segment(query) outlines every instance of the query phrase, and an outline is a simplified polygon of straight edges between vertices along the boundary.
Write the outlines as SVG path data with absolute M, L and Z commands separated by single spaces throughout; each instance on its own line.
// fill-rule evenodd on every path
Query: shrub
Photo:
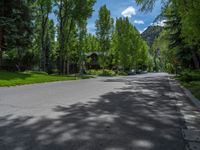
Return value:
M 122 71 L 118 71 L 117 74 L 123 76 L 127 76 L 128 74 L 126 72 Z
M 101 70 L 101 73 L 98 75 L 103 76 L 116 76 L 117 75 L 114 71 L 105 69 L 106 70 Z
M 180 76 L 180 80 L 183 81 L 189 82 L 192 81 L 200 81 L 200 70 L 186 70 L 182 72 L 181 72 Z
M 88 70 L 85 72 L 89 75 L 105 76 L 115 76 L 120 75 L 125 76 L 128 74 L 126 72 L 120 71 L 116 71 L 105 69 L 104 71 L 102 70 L 98 70 L 90 69 L 92 70 Z
M 87 70 L 86 73 L 90 75 L 94 75 L 103 76 L 116 76 L 117 75 L 115 71 L 104 69 L 106 70 Z
M 89 75 L 99 75 L 101 73 L 100 70 L 96 70 L 92 69 L 91 70 L 87 70 L 86 73 Z

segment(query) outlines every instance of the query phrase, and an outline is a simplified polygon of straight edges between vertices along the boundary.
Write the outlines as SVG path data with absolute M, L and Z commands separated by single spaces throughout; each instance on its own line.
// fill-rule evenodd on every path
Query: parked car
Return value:
M 128 74 L 129 75 L 135 75 L 136 74 L 136 70 L 133 69 L 129 71 Z
M 146 71 L 142 71 L 143 74 L 147 74 L 149 72 L 145 70 Z
M 136 70 L 136 74 L 142 74 L 142 70 L 141 69 L 137 69 L 139 70 Z

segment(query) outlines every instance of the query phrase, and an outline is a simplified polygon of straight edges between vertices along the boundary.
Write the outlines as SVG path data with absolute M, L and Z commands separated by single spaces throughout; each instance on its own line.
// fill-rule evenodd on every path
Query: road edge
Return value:
M 169 84 L 170 88 L 173 93 L 172 97 L 173 96 L 176 99 L 177 103 L 176 105 L 177 109 L 180 113 L 181 115 L 180 119 L 184 124 L 181 128 L 182 136 L 184 140 L 185 146 L 185 150 L 195 150 L 200 149 L 200 142 L 196 141 L 196 139 L 194 140 L 195 139 L 190 137 L 193 137 L 195 135 L 199 140 L 199 136 L 198 138 L 200 131 L 198 127 L 198 129 L 190 128 L 190 125 L 188 126 L 187 122 L 190 122 L 190 119 L 187 119 L 187 112 L 185 115 L 184 108 L 184 102 L 182 98 L 181 100 L 178 94 L 180 94 L 175 92 L 182 92 L 188 100 L 189 101 L 193 104 L 192 105 L 198 109 L 199 109 L 198 99 L 195 98 L 190 91 L 181 85 L 180 82 L 179 82 L 173 78 L 168 77 Z
M 192 101 L 194 105 L 198 107 L 200 110 L 200 100 L 197 99 L 191 92 L 191 91 L 181 85 L 180 86 L 183 90 L 187 97 Z

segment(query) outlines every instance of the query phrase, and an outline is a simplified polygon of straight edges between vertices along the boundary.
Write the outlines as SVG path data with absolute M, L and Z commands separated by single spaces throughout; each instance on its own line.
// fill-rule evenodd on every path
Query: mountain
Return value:
M 149 26 L 141 35 L 143 39 L 147 42 L 147 44 L 151 47 L 155 39 L 159 36 L 163 29 L 163 27 L 159 26 Z

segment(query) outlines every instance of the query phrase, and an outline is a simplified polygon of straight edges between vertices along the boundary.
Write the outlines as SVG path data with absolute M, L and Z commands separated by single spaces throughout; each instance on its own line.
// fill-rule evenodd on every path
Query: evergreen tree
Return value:
M 30 44 L 31 43 L 32 27 L 32 18 L 31 1 L 23 0 L 1 0 L 0 3 L 1 10 L 0 11 L 0 62 L 0 67 L 2 62 L 2 57 L 3 51 L 14 49 L 17 51 L 18 63 L 19 69 L 20 69 L 22 57 L 23 57 L 24 51 Z

